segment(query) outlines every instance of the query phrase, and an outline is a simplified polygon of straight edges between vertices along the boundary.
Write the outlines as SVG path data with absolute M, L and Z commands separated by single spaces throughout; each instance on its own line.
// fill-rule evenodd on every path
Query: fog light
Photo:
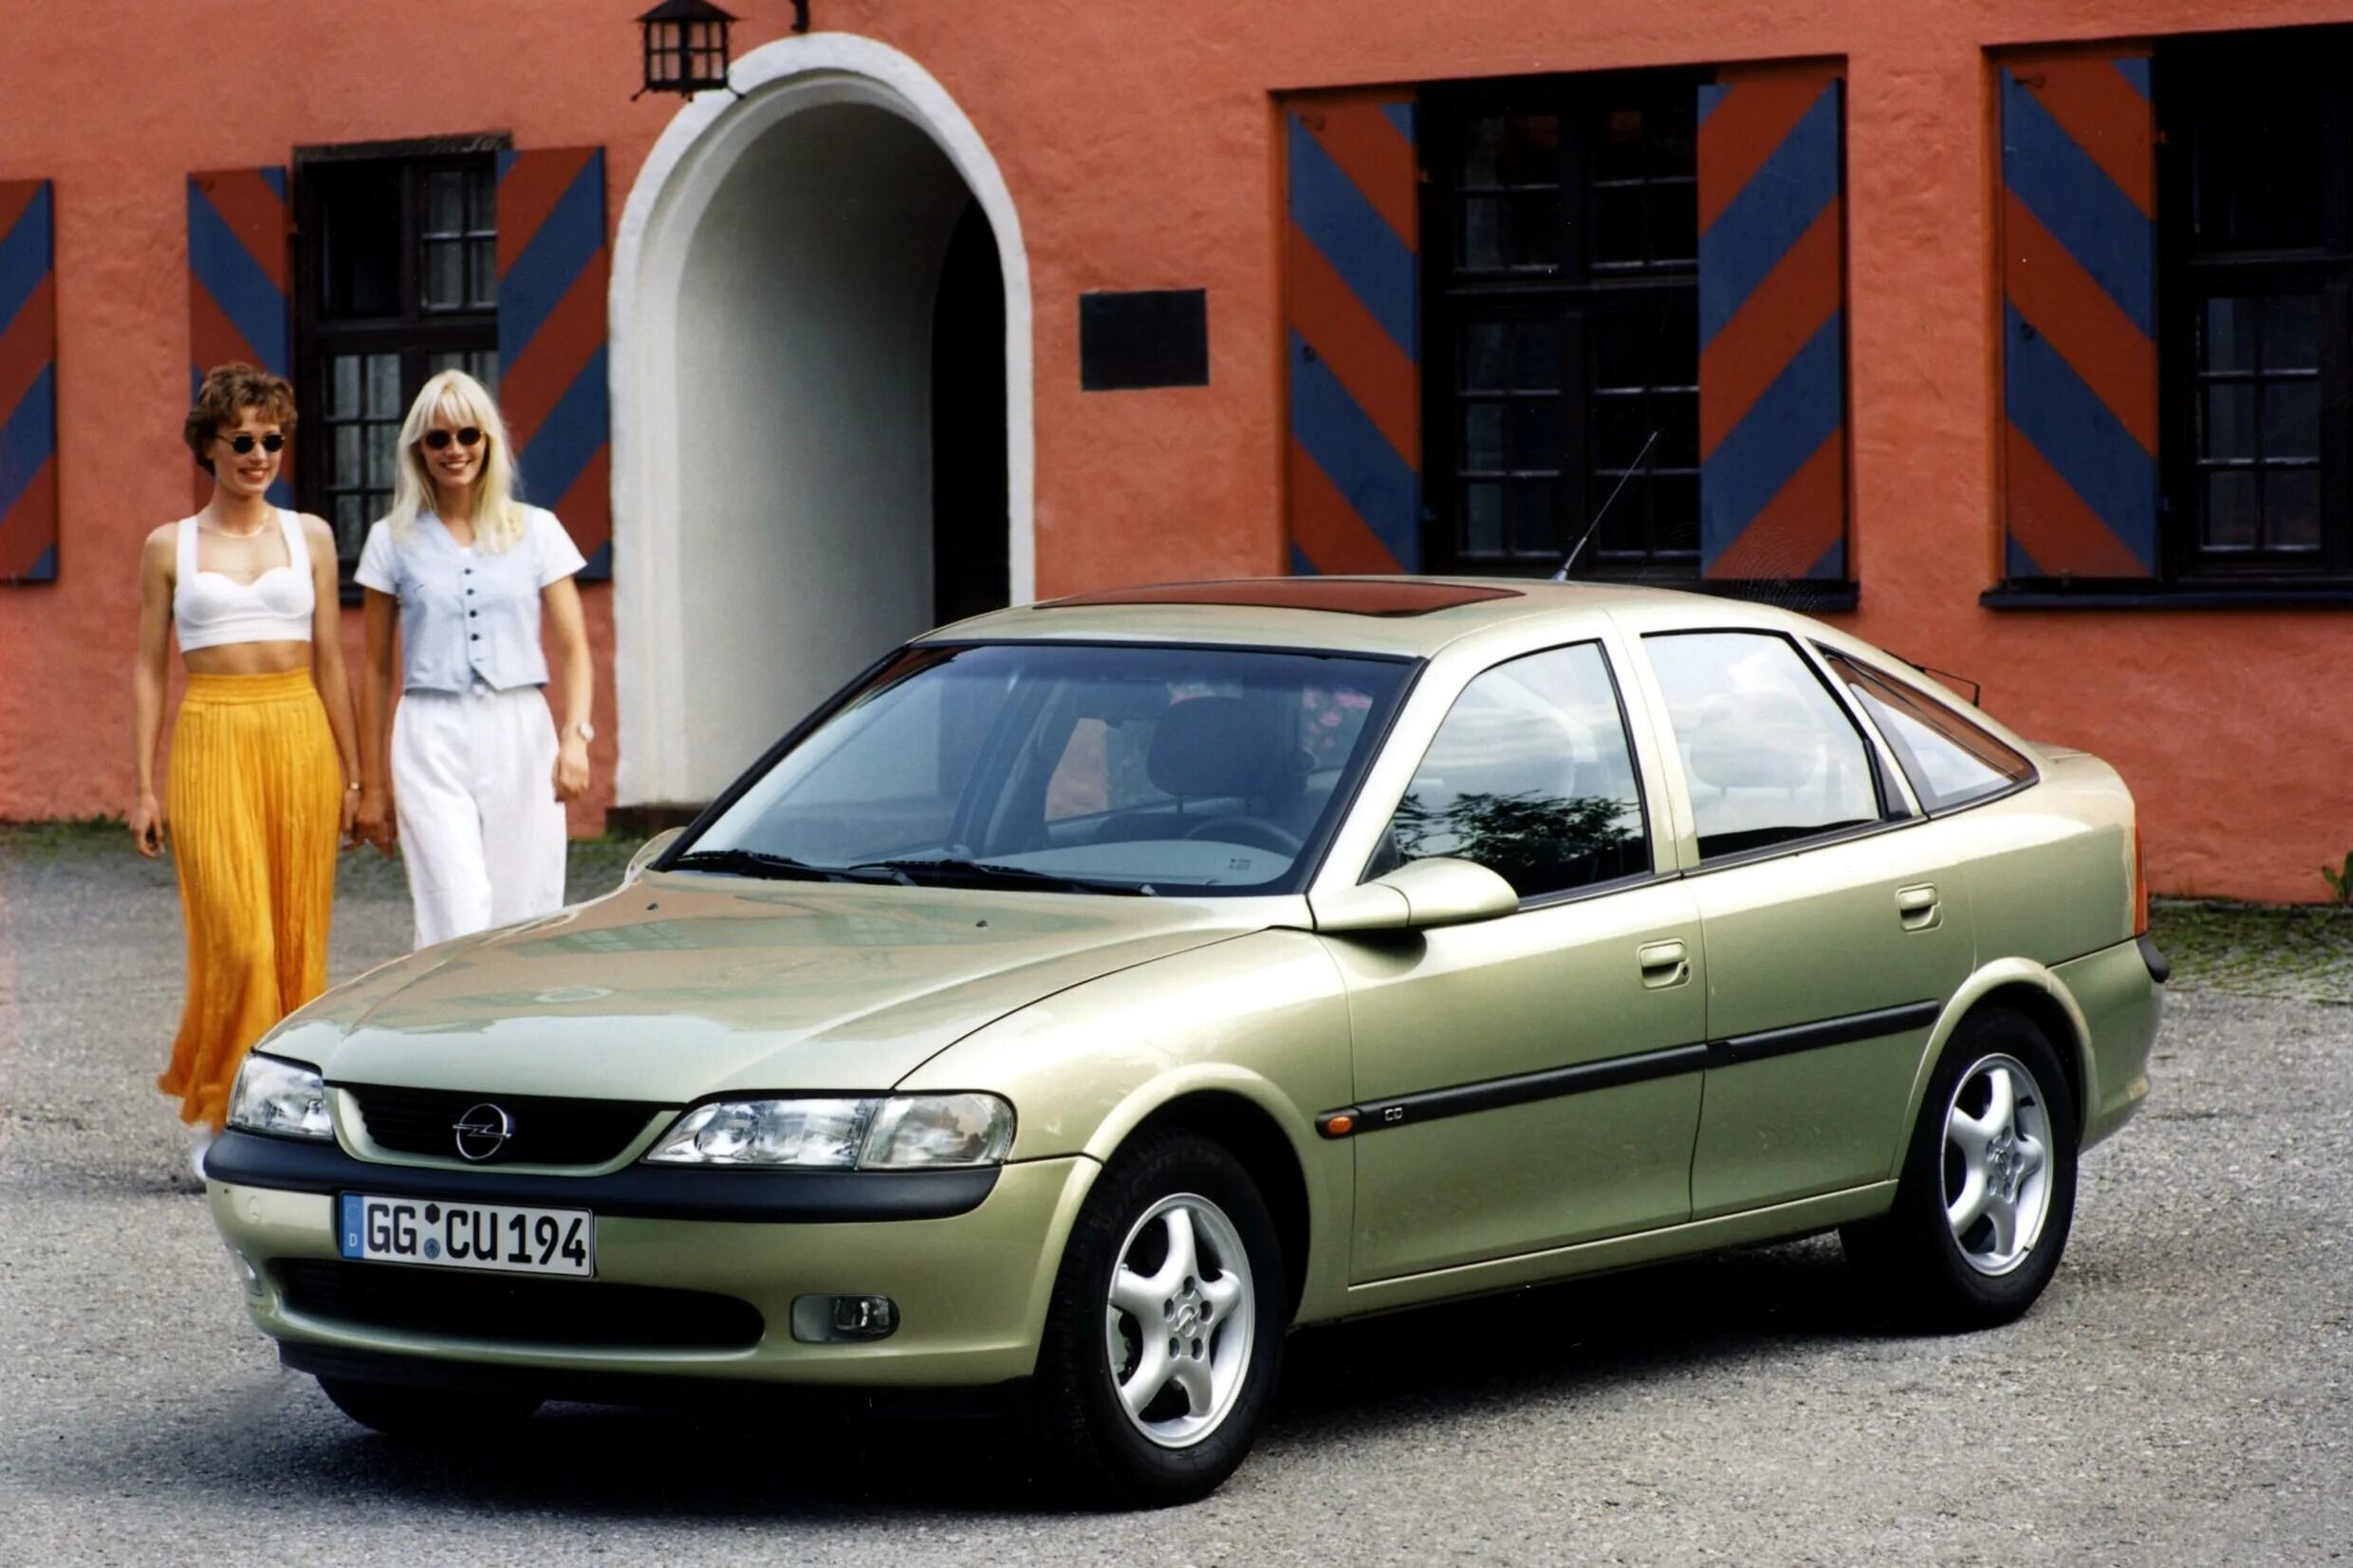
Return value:
M 880 1340 L 891 1335 L 898 1327 L 899 1316 L 895 1302 L 887 1297 L 876 1295 L 812 1296 L 796 1298 L 791 1310 L 791 1331 L 794 1337 L 805 1342 L 853 1342 Z

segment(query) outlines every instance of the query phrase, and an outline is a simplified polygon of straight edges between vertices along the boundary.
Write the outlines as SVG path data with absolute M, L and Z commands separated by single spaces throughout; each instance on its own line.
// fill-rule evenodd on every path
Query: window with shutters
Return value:
M 1424 174 L 1423 245 L 1426 562 L 1430 570 L 1549 574 L 1606 502 L 1607 510 L 1577 563 L 1577 576 L 1695 578 L 1699 570 L 1697 72 L 1663 70 L 1426 87 L 1418 109 Z
M 2165 566 L 2176 581 L 2202 585 L 2255 584 L 2353 577 L 2353 28 L 2328 28 L 2162 41 L 2155 52 L 2153 78 L 2159 157 L 2160 373 L 2164 405 Z
M 330 522 L 347 581 L 371 524 L 390 508 L 399 424 L 423 381 L 443 369 L 463 369 L 496 393 L 498 377 L 495 154 L 505 138 L 464 138 L 434 142 L 312 149 L 298 155 L 294 178 L 299 505 Z

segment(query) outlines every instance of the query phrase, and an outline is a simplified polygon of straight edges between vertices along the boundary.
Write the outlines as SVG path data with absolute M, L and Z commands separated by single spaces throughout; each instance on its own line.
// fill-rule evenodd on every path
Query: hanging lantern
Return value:
M 634 98 L 655 90 L 684 95 L 729 86 L 731 14 L 709 0 L 665 0 L 638 18 L 643 33 L 643 84 Z

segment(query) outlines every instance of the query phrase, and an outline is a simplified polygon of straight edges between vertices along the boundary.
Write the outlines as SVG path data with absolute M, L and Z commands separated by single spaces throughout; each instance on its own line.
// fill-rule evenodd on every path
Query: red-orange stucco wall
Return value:
M 1282 348 L 1279 323 L 1279 95 L 1352 84 L 1809 56 L 1845 61 L 1853 562 L 1862 609 L 1842 619 L 1864 636 L 1984 682 L 1988 707 L 2028 733 L 2088 747 L 2118 764 L 2138 793 L 2159 890 L 2295 900 L 2323 895 L 2317 866 L 2353 848 L 2353 709 L 2334 686 L 2353 655 L 2353 611 L 1986 611 L 1977 597 L 1998 575 L 1992 88 L 1990 47 L 2353 19 L 2353 0 L 2191 7 L 2166 0 L 2054 0 L 2030 8 L 1942 0 L 1484 0 L 1128 3 L 1010 0 L 981 8 L 890 0 L 812 0 L 817 25 L 890 43 L 929 69 L 970 117 L 1005 175 L 1029 253 L 1035 318 L 1038 588 L 1043 595 L 1118 581 L 1281 569 Z M 123 811 L 129 787 L 127 676 L 139 537 L 185 509 L 189 470 L 176 430 L 186 389 L 185 174 L 287 161 L 294 146 L 508 129 L 518 147 L 604 144 L 615 216 L 675 101 L 639 99 L 633 7 L 592 0 L 488 0 L 447 15 L 399 0 L 269 0 L 201 14 L 173 0 L 84 0 L 12 19 L 10 92 L 0 98 L 0 177 L 55 179 L 62 581 L 0 591 L 0 819 Z M 1084 289 L 1206 287 L 1213 372 L 1208 388 L 1090 395 L 1078 391 L 1075 301 Z M 612 780 L 610 589 L 587 592 L 602 658 L 600 786 Z M 777 35 L 788 9 L 778 0 L 745 0 L 737 52 Z

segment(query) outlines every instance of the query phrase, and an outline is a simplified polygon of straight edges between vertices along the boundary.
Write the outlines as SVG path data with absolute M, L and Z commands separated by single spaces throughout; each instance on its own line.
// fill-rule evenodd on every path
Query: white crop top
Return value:
M 242 583 L 220 572 L 197 570 L 197 520 L 194 515 L 178 523 L 174 617 L 181 651 L 242 642 L 312 640 L 315 594 L 307 548 L 297 514 L 282 508 L 275 512 L 288 551 L 289 564 L 264 571 L 252 583 Z

